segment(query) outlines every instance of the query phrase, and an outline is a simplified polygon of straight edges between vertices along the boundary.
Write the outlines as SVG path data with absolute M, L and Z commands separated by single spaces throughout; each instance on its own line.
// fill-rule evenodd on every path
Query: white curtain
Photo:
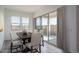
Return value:
M 61 7 L 57 9 L 57 31 L 58 29 L 57 34 L 57 46 L 62 49 L 65 50 L 66 50 L 66 44 L 65 46 L 66 41 L 65 37 L 66 37 L 65 33 L 66 35 L 65 28 L 65 8 L 63 7 Z

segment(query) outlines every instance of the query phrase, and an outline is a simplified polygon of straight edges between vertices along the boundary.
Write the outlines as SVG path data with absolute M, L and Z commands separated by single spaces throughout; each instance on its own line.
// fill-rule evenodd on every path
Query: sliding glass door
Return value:
M 44 38 L 44 41 L 48 41 L 47 42 L 52 44 L 57 45 L 57 12 L 52 12 L 54 13 L 49 13 L 47 14 L 36 18 L 35 23 L 35 27 L 37 30 L 38 31 L 42 33 Z
M 51 43 L 55 45 L 57 45 L 57 12 L 52 12 L 54 13 L 50 13 L 49 16 L 49 31 L 48 29 L 49 33 L 49 43 Z
M 35 28 L 37 32 L 38 30 L 38 33 L 41 29 L 41 17 L 37 17 L 35 20 Z
M 42 21 L 42 29 L 41 30 L 45 41 L 48 41 L 48 14 L 41 17 L 43 18 L 41 19 Z

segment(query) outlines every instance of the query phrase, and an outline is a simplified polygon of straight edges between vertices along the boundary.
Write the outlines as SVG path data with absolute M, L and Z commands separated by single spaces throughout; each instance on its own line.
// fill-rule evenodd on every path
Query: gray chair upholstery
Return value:
M 18 48 L 21 48 L 22 45 L 20 41 L 19 42 L 19 38 L 16 33 L 18 33 L 16 31 L 12 31 L 10 32 L 11 42 L 11 52 L 16 49 L 15 53 L 16 52 L 18 52 Z
M 38 51 L 40 54 L 41 50 L 41 34 L 38 32 L 34 32 L 36 33 L 32 33 L 31 39 L 31 43 L 27 43 L 29 44 L 27 45 L 31 50 L 32 53 L 35 49 L 37 53 Z

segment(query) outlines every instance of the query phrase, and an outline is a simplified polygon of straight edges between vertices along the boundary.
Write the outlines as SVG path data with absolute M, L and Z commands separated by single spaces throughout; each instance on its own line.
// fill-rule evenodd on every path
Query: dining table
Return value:
M 26 44 L 31 42 L 31 37 L 32 33 L 22 34 L 24 33 L 21 32 L 17 33 L 17 34 L 21 41 L 23 41 L 22 45 L 23 43 L 23 48 L 24 46 L 26 47 L 22 49 L 23 54 L 24 53 L 30 51 L 30 50 L 26 45 Z
M 18 37 L 23 41 L 23 44 L 28 43 L 32 42 L 31 41 L 31 35 L 32 33 L 27 34 L 17 33 Z M 26 43 L 26 41 L 27 41 L 27 42 Z
M 26 44 L 31 42 L 31 39 L 32 33 L 28 32 L 30 33 L 24 33 L 23 35 L 23 32 L 18 32 L 20 33 L 16 33 L 18 37 L 19 37 L 22 42 L 23 40 L 22 45 L 23 43 L 23 47 L 26 46 L 26 48 L 23 48 L 22 51 L 24 53 L 30 51 L 30 50 L 26 45 Z M 42 46 L 44 46 L 43 34 L 42 36 L 41 34 L 42 40 Z

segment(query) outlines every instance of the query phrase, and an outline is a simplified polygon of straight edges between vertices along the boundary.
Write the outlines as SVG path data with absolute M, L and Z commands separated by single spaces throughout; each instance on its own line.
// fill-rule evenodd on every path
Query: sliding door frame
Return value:
M 49 24 L 50 16 L 49 18 L 50 13 L 57 12 L 57 10 L 53 10 L 55 11 L 52 11 L 43 15 L 36 17 L 35 20 L 37 19 L 36 18 L 40 17 L 41 23 L 41 30 L 42 28 L 42 18 L 44 15 L 48 15 L 47 25 L 48 27 L 47 28 L 47 32 L 48 40 L 46 41 L 44 41 L 52 45 L 56 46 L 58 46 L 49 42 Z M 57 25 L 58 27 L 58 19 L 57 21 Z M 58 28 L 57 27 L 57 32 L 58 32 Z M 35 24 L 35 28 L 36 30 L 36 26 Z M 57 39 L 55 40 L 58 40 L 58 36 Z M 34 22 L 36 23 L 36 21 Z M 56 43 L 57 45 L 57 42 Z

